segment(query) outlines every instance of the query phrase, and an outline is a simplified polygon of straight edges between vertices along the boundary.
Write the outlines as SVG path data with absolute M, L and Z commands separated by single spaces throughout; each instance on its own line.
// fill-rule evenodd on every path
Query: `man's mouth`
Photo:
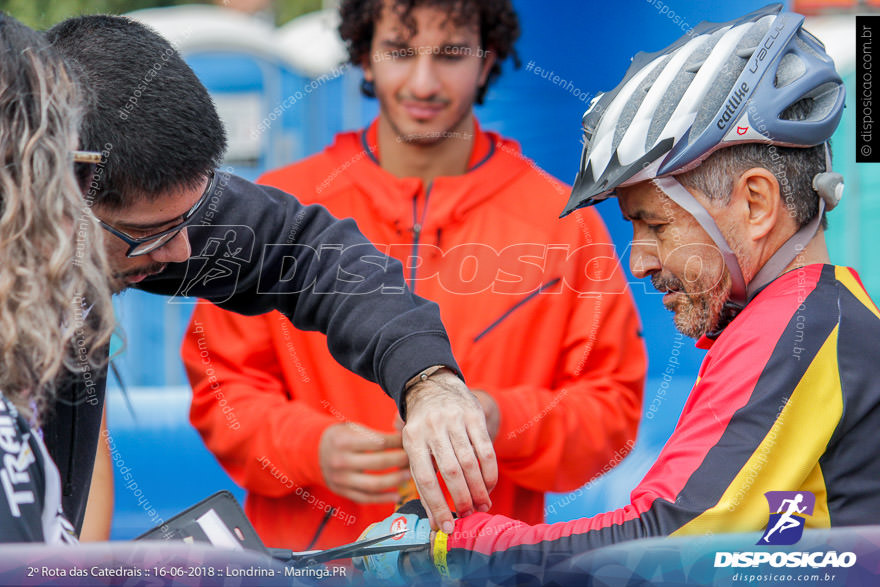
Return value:
M 129 272 L 117 275 L 117 279 L 123 282 L 127 285 L 132 285 L 140 282 L 149 277 L 162 272 L 166 268 L 166 264 L 159 264 L 134 272 Z
M 445 102 L 437 101 L 427 101 L 404 99 L 401 104 L 411 118 L 418 120 L 430 120 L 439 114 L 446 106 Z
M 143 280 L 151 274 L 138 274 L 136 275 L 127 277 L 125 280 L 129 285 L 138 283 Z
M 662 302 L 667 306 L 671 304 L 674 297 L 679 294 L 684 294 L 686 293 L 681 283 L 676 279 L 672 277 L 661 277 L 656 275 L 651 278 L 652 284 L 659 292 L 665 294 L 662 299 Z
M 683 292 L 674 291 L 670 291 L 665 294 L 662 299 L 663 304 L 668 306 L 672 304 L 674 297 Z

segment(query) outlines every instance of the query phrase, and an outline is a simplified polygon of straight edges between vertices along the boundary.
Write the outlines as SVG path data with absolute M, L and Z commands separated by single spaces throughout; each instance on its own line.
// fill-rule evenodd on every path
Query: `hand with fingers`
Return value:
M 483 411 L 490 437 L 493 443 L 497 435 L 500 425 L 500 411 L 497 403 L 491 395 L 484 391 L 475 389 L 471 391 L 478 401 Z M 396 430 L 402 431 L 405 424 L 398 413 L 395 416 L 394 426 Z
M 432 528 L 451 533 L 454 526 L 453 516 L 448 506 L 437 477 L 439 472 L 460 516 L 465 516 L 476 511 L 487 512 L 492 503 L 489 494 L 498 480 L 498 468 L 482 405 L 456 374 L 448 368 L 442 368 L 416 381 L 406 391 L 406 423 L 402 432 L 403 446 L 409 458 L 412 475 Z
M 328 427 L 323 433 L 319 442 L 319 461 L 326 485 L 335 493 L 360 503 L 375 503 L 396 502 L 399 498 L 398 487 L 410 480 L 408 455 L 403 448 L 401 433 L 385 433 L 352 423 L 340 423 Z

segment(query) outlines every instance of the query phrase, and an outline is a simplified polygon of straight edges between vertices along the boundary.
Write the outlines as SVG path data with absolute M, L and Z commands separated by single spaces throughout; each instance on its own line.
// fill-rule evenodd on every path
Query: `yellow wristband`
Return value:
M 433 555 L 433 561 L 441 576 L 448 577 L 450 576 L 447 560 L 447 545 L 448 535 L 441 530 L 437 532 L 434 540 Z

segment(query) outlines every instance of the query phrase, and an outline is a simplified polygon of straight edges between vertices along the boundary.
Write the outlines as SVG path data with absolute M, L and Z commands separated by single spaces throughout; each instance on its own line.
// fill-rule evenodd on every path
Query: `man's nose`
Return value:
M 637 240 L 633 240 L 630 255 L 630 268 L 633 275 L 638 279 L 648 277 L 658 272 L 663 268 L 659 258 L 657 245 L 653 241 Z
M 187 230 L 185 227 L 169 241 L 160 247 L 149 253 L 152 260 L 158 263 L 163 263 L 184 262 L 190 258 L 191 254 L 191 248 L 187 234 Z

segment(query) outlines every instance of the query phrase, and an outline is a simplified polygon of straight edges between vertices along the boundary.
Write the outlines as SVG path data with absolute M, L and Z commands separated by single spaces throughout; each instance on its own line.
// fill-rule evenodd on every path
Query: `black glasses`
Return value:
M 218 175 L 212 171 L 207 187 L 199 199 L 182 217 L 181 222 L 170 228 L 149 236 L 138 238 L 133 237 L 113 227 L 99 219 L 100 226 L 125 242 L 129 247 L 126 253 L 126 257 L 137 257 L 154 251 L 171 241 L 182 230 L 194 220 L 198 212 L 214 191 L 218 180 Z

